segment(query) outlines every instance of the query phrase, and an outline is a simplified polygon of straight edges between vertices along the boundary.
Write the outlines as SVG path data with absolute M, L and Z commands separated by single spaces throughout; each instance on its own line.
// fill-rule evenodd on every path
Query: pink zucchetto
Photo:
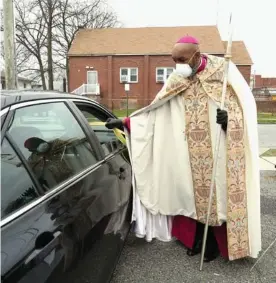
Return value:
M 198 45 L 199 43 L 199 41 L 195 38 L 191 36 L 186 36 L 181 38 L 176 42 L 179 43 L 187 43 L 194 44 Z

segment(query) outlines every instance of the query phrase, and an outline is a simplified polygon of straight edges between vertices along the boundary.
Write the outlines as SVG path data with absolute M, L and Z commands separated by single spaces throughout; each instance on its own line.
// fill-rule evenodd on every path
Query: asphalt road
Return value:
M 194 283 L 245 283 L 252 282 L 269 283 L 276 282 L 276 243 L 272 246 L 251 272 L 250 269 L 256 261 L 252 259 L 244 259 L 231 262 L 227 262 L 221 258 L 209 263 L 205 263 L 203 271 L 199 272 L 199 266 L 200 256 L 191 257 L 187 257 L 185 248 L 177 242 L 164 243 L 157 241 L 150 243 L 130 235 L 124 249 L 111 283 Z M 263 253 L 273 241 L 276 237 L 276 170 L 272 171 L 261 171 L 261 199 L 262 241 Z M 259 125 L 259 139 L 260 147 L 276 148 L 276 125 Z
M 262 259 L 250 273 L 250 269 L 256 260 L 250 259 L 245 259 L 232 262 L 226 262 L 221 257 L 210 263 L 205 263 L 203 271 L 199 272 L 199 265 L 200 257 L 196 256 L 191 258 L 187 256 L 185 248 L 177 242 L 163 243 L 155 240 L 151 243 L 147 243 L 142 239 L 135 238 L 133 235 L 130 235 L 124 249 L 113 278 L 112 283 L 197 283 L 223 283 L 228 283 L 265 282 L 269 283 L 276 282 L 276 244 L 266 253 Z M 262 191 L 261 195 L 262 221 L 262 242 L 263 252 L 272 243 L 276 236 L 276 171 L 263 171 L 261 174 L 261 187 Z
M 272 124 L 264 125 L 264 124 L 258 126 L 259 138 L 259 146 L 263 148 L 276 148 L 276 124 Z

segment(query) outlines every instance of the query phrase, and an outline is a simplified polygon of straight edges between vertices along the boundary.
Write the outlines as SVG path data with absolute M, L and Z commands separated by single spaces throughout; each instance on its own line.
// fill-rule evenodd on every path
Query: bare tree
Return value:
M 4 60 L 4 47 L 3 36 L 1 36 L 0 46 L 1 50 L 0 49 L 1 55 L 1 64 L 3 64 Z M 4 22 L 3 10 L 1 7 L 0 12 L 0 31 L 1 33 L 4 31 L 3 20 Z
M 53 31 L 57 24 L 59 15 L 60 14 L 60 10 L 59 6 L 61 5 L 62 1 L 63 0 L 37 0 L 33 2 L 34 6 L 38 6 L 40 9 L 41 14 L 47 29 L 47 51 L 48 73 L 48 86 L 50 90 L 53 90 L 54 86 L 53 87 L 54 78 L 53 57 Z
M 68 84 L 69 76 L 68 52 L 71 46 L 76 33 L 82 28 L 93 28 L 98 29 L 112 27 L 118 24 L 116 14 L 109 9 L 106 0 L 15 0 L 16 12 L 16 35 L 18 47 L 17 58 L 18 68 L 19 72 L 32 72 L 34 78 L 40 77 L 44 89 L 46 89 L 46 76 L 48 80 L 48 88 L 53 89 L 54 76 L 66 73 Z
M 37 77 L 41 77 L 40 75 L 40 71 L 32 53 L 30 53 L 28 49 L 18 41 L 17 37 L 15 46 L 16 48 L 16 62 L 17 74 L 19 75 L 21 74 L 26 75 L 30 78 L 37 79 Z M 4 47 L 3 38 L 1 38 L 0 45 L 0 52 L 1 64 L 4 64 L 5 58 L 5 52 Z M 1 32 L 5 31 L 4 30 L 3 23 L 3 9 L 0 9 Z M 17 34 L 20 35 L 20 33 Z
M 16 10 L 16 36 L 19 47 L 18 47 L 25 56 L 25 60 L 23 60 L 21 68 L 21 72 L 30 71 L 39 72 L 41 79 L 43 89 L 46 89 L 46 82 L 45 73 L 47 70 L 45 67 L 45 58 L 47 35 L 47 27 L 42 16 L 38 11 L 33 5 L 33 3 L 27 3 L 19 0 L 15 2 Z M 23 67 L 28 60 L 33 67 Z M 35 59 L 37 66 L 36 68 L 36 63 L 30 59 Z
M 69 71 L 68 52 L 71 46 L 76 34 L 80 29 L 85 28 L 92 28 L 97 29 L 113 27 L 117 25 L 118 23 L 116 14 L 111 10 L 109 8 L 104 0 L 64 0 L 60 2 L 60 10 L 59 21 L 54 31 L 54 37 L 53 39 L 55 43 L 54 52 L 55 52 L 56 64 L 61 68 L 66 70 L 67 84 L 69 84 Z
M 4 31 L 3 20 L 4 22 L 3 8 L 1 8 L 0 11 L 0 31 L 3 32 Z

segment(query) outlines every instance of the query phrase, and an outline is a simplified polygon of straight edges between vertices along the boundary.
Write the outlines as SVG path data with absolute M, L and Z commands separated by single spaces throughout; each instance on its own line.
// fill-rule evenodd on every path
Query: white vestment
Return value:
M 127 136 L 127 142 L 133 169 L 133 221 L 136 221 L 135 230 L 137 237 L 145 237 L 148 242 L 155 238 L 164 241 L 171 241 L 172 216 L 177 215 L 183 215 L 197 220 L 192 178 L 187 141 L 185 135 L 185 114 L 182 95 L 177 95 L 165 98 L 131 114 L 131 134 Z M 258 147 L 257 117 L 255 100 L 248 85 L 232 61 L 229 67 L 229 83 L 233 88 L 238 97 L 243 110 L 245 135 L 246 176 L 247 198 L 248 228 L 250 256 L 256 258 L 261 248 L 260 203 L 260 187 Z M 223 133 L 221 139 L 216 179 L 217 195 L 217 212 L 220 223 L 227 221 L 226 153 L 226 148 L 225 134 Z M 218 106 L 213 100 L 209 99 L 209 116 L 213 154 L 214 154 L 216 130 L 216 110 Z

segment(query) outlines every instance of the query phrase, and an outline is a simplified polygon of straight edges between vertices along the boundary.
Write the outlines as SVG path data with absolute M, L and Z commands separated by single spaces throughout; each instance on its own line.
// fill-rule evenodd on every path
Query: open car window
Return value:
M 110 118 L 109 114 L 101 109 L 97 108 L 96 106 L 85 104 L 80 103 L 80 104 L 76 103 L 76 105 L 82 113 L 95 133 L 96 136 L 102 147 L 106 156 L 117 150 L 124 147 L 120 141 L 117 138 L 113 131 L 113 130 L 108 129 L 105 127 L 105 123 L 108 118 Z

